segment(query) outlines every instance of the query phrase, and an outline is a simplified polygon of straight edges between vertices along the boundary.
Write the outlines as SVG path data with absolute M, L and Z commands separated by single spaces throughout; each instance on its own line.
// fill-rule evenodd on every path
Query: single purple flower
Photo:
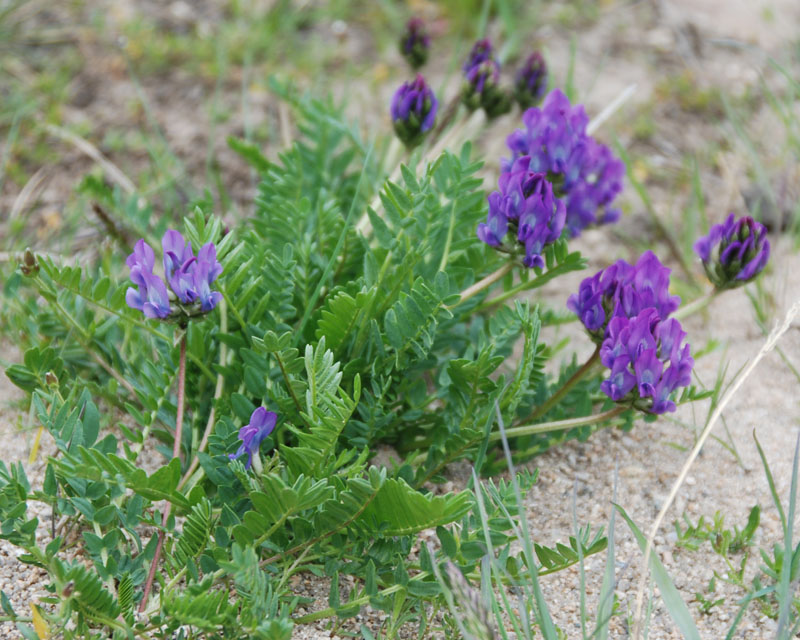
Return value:
M 629 367 L 630 361 L 626 355 L 618 358 L 612 363 L 611 370 L 608 379 L 602 382 L 600 388 L 607 395 L 615 402 L 622 400 L 636 385 L 636 376 L 629 372 Z
M 191 242 L 187 243 L 179 232 L 174 230 L 168 230 L 162 238 L 163 262 L 166 279 L 179 301 L 184 304 L 191 304 L 197 297 L 197 293 L 193 287 L 192 269 L 195 257 L 192 251 Z
M 405 83 L 395 92 L 391 106 L 391 115 L 395 132 L 400 139 L 407 147 L 411 148 L 419 144 L 434 124 L 437 110 L 438 102 L 431 88 L 427 85 L 423 76 L 418 74 L 414 81 Z
M 700 238 L 694 245 L 695 251 L 702 261 L 708 277 L 717 289 L 734 288 L 745 284 L 757 276 L 769 261 L 770 249 L 766 227 L 748 216 L 737 219 L 732 212 L 723 224 L 713 225 L 708 236 Z
M 427 60 L 429 52 L 430 40 L 424 21 L 417 17 L 413 17 L 407 22 L 405 31 L 401 37 L 399 44 L 400 52 L 412 68 L 416 70 L 424 65 Z
M 216 248 L 214 244 L 209 242 L 204 245 L 203 246 L 198 253 L 197 258 L 198 268 L 203 265 L 207 265 L 207 280 L 208 284 L 213 283 L 222 272 L 223 268 L 221 264 L 218 261 L 216 255 Z
M 139 290 L 129 287 L 126 293 L 126 303 L 132 308 L 142 311 L 147 318 L 166 318 L 171 312 L 166 286 L 162 280 L 151 272 L 142 270 L 138 265 L 131 269 L 131 280 L 139 286 Z
M 515 78 L 515 97 L 518 103 L 523 110 L 536 105 L 541 101 L 547 86 L 547 68 L 543 56 L 538 52 L 533 52 L 518 71 Z
M 211 274 L 213 267 L 211 263 L 197 261 L 196 268 L 192 271 L 194 291 L 201 304 L 201 311 L 206 312 L 212 311 L 222 299 L 222 294 L 217 291 L 211 291 L 209 286 L 212 281 Z
M 267 410 L 263 407 L 259 407 L 252 412 L 249 423 L 239 429 L 239 438 L 242 443 L 235 453 L 229 455 L 229 460 L 237 459 L 247 452 L 247 460 L 245 467 L 250 470 L 252 463 L 253 455 L 258 453 L 261 444 L 269 435 L 274 430 L 277 419 L 277 414 Z
M 508 230 L 508 219 L 501 206 L 497 201 L 503 197 L 497 192 L 493 192 L 489 197 L 489 212 L 486 223 L 479 223 L 477 233 L 479 239 L 493 247 L 500 247 Z
M 145 272 L 152 272 L 155 264 L 155 258 L 153 250 L 142 238 L 135 243 L 134 251 L 126 260 L 126 265 L 131 269 L 138 266 Z

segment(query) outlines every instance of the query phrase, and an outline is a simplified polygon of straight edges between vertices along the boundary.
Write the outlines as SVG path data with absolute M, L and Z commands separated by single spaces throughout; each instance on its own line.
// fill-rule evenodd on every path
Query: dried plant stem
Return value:
M 669 494 L 651 527 L 648 537 L 641 565 L 636 601 L 633 632 L 632 636 L 635 640 L 639 640 L 642 636 L 642 608 L 648 573 L 649 559 L 652 552 L 654 539 L 668 511 L 675 499 L 692 466 L 709 436 L 713 428 L 727 406 L 764 356 L 775 347 L 778 341 L 789 328 L 792 322 L 800 313 L 800 299 L 788 311 L 781 324 L 775 327 L 768 337 L 758 353 L 741 372 L 732 384 L 710 416 L 707 423 L 690 454 L 683 466 Z
M 173 449 L 173 458 L 180 459 L 183 416 L 184 418 L 185 390 L 186 350 L 186 333 L 184 332 L 180 339 L 180 352 L 178 378 L 177 401 L 177 408 L 175 438 Z M 167 501 L 162 518 L 162 527 L 158 534 L 158 541 L 145 585 L 143 596 L 138 612 L 143 613 L 146 609 L 150 592 L 152 587 L 160 558 L 165 536 L 165 530 L 171 510 L 171 503 Z
M 625 88 L 621 93 L 598 114 L 591 120 L 587 126 L 586 133 L 589 135 L 593 135 L 595 131 L 617 111 L 635 92 L 638 84 L 634 83 Z

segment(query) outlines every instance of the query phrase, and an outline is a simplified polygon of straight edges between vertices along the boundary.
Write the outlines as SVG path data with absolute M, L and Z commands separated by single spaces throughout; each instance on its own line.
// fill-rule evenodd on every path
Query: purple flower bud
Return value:
M 741 286 L 754 278 L 762 271 L 769 259 L 770 249 L 766 228 L 749 216 L 736 220 L 732 212 L 724 223 L 713 225 L 708 236 L 700 238 L 694 245 L 695 251 L 702 261 L 708 277 L 717 289 L 723 289 Z
M 488 58 L 474 65 L 466 70 L 461 96 L 462 102 L 471 110 L 483 108 L 487 117 L 491 119 L 509 112 L 512 106 L 512 100 L 510 94 L 499 85 L 500 71 L 500 65 L 494 58 Z
M 410 148 L 418 145 L 433 126 L 435 121 L 438 103 L 432 89 L 427 85 L 423 76 L 419 73 L 414 81 L 405 83 L 398 89 L 393 98 L 391 106 L 391 115 L 395 132 L 403 143 Z
M 499 190 L 488 195 L 489 211 L 487 222 L 479 224 L 477 233 L 481 240 L 494 247 L 501 247 L 506 236 L 510 234 L 508 252 L 517 252 L 520 244 L 524 249 L 523 263 L 529 267 L 543 267 L 545 263 L 542 254 L 546 245 L 554 242 L 559 238 L 564 227 L 566 212 L 564 204 L 554 196 L 552 186 L 543 174 L 529 170 L 530 158 L 521 156 L 514 164 L 511 170 L 501 175 L 498 182 Z
M 247 461 L 245 465 L 247 469 L 251 468 L 253 455 L 257 453 L 261 444 L 269 435 L 274 430 L 277 419 L 277 414 L 267 410 L 263 407 L 259 407 L 252 412 L 249 424 L 240 428 L 239 433 L 239 438 L 242 443 L 235 453 L 229 455 L 229 459 L 233 460 L 247 453 Z
M 649 307 L 632 317 L 617 316 L 609 324 L 607 336 L 601 346 L 601 361 L 610 371 L 609 378 L 601 384 L 601 390 L 615 402 L 625 401 L 638 408 L 657 414 L 675 410 L 676 406 L 671 398 L 676 390 L 690 384 L 693 361 L 688 344 L 680 345 L 686 335 L 677 320 L 671 319 L 662 322 L 655 308 Z
M 544 60 L 539 52 L 533 52 L 526 60 L 524 64 L 518 71 L 515 78 L 515 97 L 518 103 L 523 110 L 536 105 L 541 101 L 547 86 L 547 68 Z
M 508 137 L 507 144 L 512 153 L 512 158 L 501 163 L 506 171 L 516 158 L 527 155 L 531 157 L 531 170 L 545 172 L 557 189 L 556 195 L 565 201 L 567 210 L 567 226 L 573 237 L 587 226 L 617 221 L 620 210 L 611 208 L 611 204 L 622 189 L 622 180 L 625 170 L 624 164 L 606 147 L 586 134 L 588 118 L 581 104 L 573 107 L 561 90 L 555 89 L 547 95 L 541 108 L 529 108 L 523 115 L 524 130 L 517 130 Z
M 680 297 L 669 295 L 669 279 L 670 269 L 664 266 L 652 252 L 647 251 L 640 257 L 634 267 L 622 259 L 596 274 L 583 280 L 579 287 L 579 291 L 568 298 L 567 307 L 577 315 L 593 339 L 599 343 L 609 335 L 612 319 L 618 317 L 630 318 L 638 315 L 644 310 L 652 307 L 658 319 L 665 319 L 680 305 Z
M 488 38 L 477 41 L 473 46 L 466 61 L 465 62 L 462 67 L 464 72 L 468 72 L 475 67 L 486 61 L 494 58 L 494 53 L 491 41 Z
M 401 38 L 399 44 L 400 52 L 413 69 L 417 69 L 423 66 L 427 60 L 429 51 L 430 39 L 424 21 L 417 17 L 410 19 L 406 25 L 406 29 Z

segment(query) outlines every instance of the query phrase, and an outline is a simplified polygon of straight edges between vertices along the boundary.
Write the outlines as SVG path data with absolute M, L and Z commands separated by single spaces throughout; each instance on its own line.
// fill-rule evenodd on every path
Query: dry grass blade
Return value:
M 130 194 L 135 193 L 135 186 L 131 180 L 113 163 L 107 158 L 93 145 L 88 141 L 65 129 L 48 123 L 45 128 L 51 134 L 73 145 L 100 165 L 106 174 L 124 190 Z
M 776 326 L 767 338 L 758 353 L 742 371 L 736 380 L 732 384 L 711 415 L 707 423 L 673 485 L 671 490 L 656 518 L 649 532 L 640 570 L 640 576 L 637 590 L 633 634 L 634 640 L 641 639 L 642 627 L 641 623 L 643 599 L 647 580 L 649 561 L 654 539 L 664 519 L 687 475 L 719 418 L 726 407 L 764 356 L 774 348 L 779 340 L 786 332 L 794 320 L 800 313 L 800 299 L 791 306 L 781 324 Z
M 40 167 L 31 177 L 26 183 L 16 198 L 9 213 L 8 221 L 10 221 L 26 211 L 32 202 L 35 202 L 38 194 L 45 185 L 51 174 L 47 167 Z

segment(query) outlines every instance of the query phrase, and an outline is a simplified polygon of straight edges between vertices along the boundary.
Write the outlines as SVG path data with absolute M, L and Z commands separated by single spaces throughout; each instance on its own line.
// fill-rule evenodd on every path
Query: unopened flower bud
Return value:
M 399 42 L 399 46 L 400 52 L 412 68 L 416 70 L 423 66 L 427 60 L 429 51 L 430 39 L 422 19 L 416 17 L 409 20 L 405 30 Z
M 398 89 L 393 98 L 391 106 L 391 115 L 395 132 L 400 139 L 407 147 L 411 148 L 420 144 L 427 133 L 434 126 L 438 103 L 432 89 L 427 85 L 423 76 L 418 74 L 414 81 L 405 83 Z
M 763 269 L 769 259 L 770 247 L 765 226 L 748 216 L 736 220 L 732 212 L 724 223 L 712 226 L 709 235 L 699 239 L 694 246 L 695 251 L 702 261 L 708 277 L 717 289 L 734 288 L 745 284 L 756 277 Z
M 514 89 L 514 96 L 522 110 L 540 104 L 547 86 L 547 68 L 544 60 L 539 52 L 534 52 L 527 59 L 516 75 Z
M 40 268 L 35 255 L 30 248 L 26 248 L 21 260 L 20 269 L 23 274 L 27 276 L 32 276 L 37 274 Z

